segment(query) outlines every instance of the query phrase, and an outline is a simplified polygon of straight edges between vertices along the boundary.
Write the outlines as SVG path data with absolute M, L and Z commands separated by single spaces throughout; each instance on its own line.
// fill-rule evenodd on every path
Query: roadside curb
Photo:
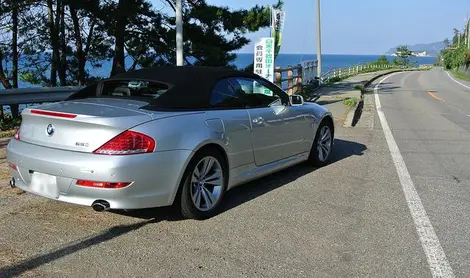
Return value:
M 362 89 L 361 90 L 361 97 L 354 107 L 350 109 L 343 125 L 343 127 L 353 127 L 356 125 L 360 118 L 362 113 L 362 109 L 364 104 L 364 95 L 367 91 L 367 88 L 376 80 L 384 76 L 394 73 L 398 72 L 411 71 L 416 71 L 420 69 L 403 69 L 401 70 L 393 70 L 383 73 L 376 75 L 370 79 L 364 84 Z
M 351 127 L 355 126 L 355 125 L 359 119 L 360 115 L 360 112 L 362 112 L 363 102 L 362 93 L 361 95 L 361 99 L 356 103 L 354 107 L 350 109 L 343 124 L 343 127 Z

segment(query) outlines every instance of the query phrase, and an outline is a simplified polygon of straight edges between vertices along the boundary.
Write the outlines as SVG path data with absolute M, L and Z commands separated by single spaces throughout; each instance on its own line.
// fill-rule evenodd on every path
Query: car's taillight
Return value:
M 131 184 L 130 182 L 104 182 L 94 181 L 82 180 L 78 180 L 76 183 L 77 185 L 82 186 L 88 187 L 105 188 L 114 188 L 114 189 L 127 187 L 127 186 Z
M 20 129 L 18 128 L 15 133 L 14 135 L 14 139 L 16 140 L 20 140 Z
M 18 169 L 16 165 L 12 163 L 8 164 L 10 165 L 11 169 L 16 170 Z
M 149 153 L 154 151 L 156 143 L 154 139 L 144 134 L 132 131 L 125 131 L 115 137 L 93 152 L 93 153 L 97 154 L 108 155 L 126 155 L 144 153 Z

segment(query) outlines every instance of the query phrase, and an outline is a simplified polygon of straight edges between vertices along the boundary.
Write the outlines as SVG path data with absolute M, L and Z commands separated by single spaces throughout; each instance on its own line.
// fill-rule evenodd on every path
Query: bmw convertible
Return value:
M 203 219 L 215 215 L 221 206 L 225 193 L 234 187 L 299 163 L 306 162 L 319 167 L 328 163 L 333 148 L 334 136 L 334 125 L 331 113 L 324 107 L 304 100 L 301 96 L 288 94 L 273 83 L 253 73 L 222 68 L 202 67 L 158 67 L 138 70 L 111 77 L 79 90 L 61 102 L 45 104 L 22 110 L 22 123 L 7 147 L 7 157 L 12 173 L 11 186 L 47 198 L 79 205 L 90 206 L 96 211 L 138 209 L 174 205 L 186 218 Z

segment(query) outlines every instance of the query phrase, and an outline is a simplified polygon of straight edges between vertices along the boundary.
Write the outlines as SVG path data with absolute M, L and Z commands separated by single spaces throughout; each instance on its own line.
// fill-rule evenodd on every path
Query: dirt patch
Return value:
M 17 192 L 13 193 L 12 188 L 10 188 L 8 182 L 10 178 L 10 173 L 6 158 L 6 149 L 4 148 L 0 148 L 0 195 L 11 194 L 11 193 L 16 194 L 17 194 Z
M 0 131 L 0 138 L 4 138 L 11 137 L 15 134 L 16 131 L 14 130 L 9 130 L 5 131 Z
M 4 180 L 0 182 L 0 196 L 15 196 L 25 194 L 25 191 L 22 190 L 18 188 L 11 188 L 9 185 L 7 180 Z
M 19 189 L 14 189 L 9 186 L 9 181 L 11 176 L 9 167 L 7 163 L 6 150 L 5 148 L 0 148 L 0 196 L 7 196 L 16 195 L 24 193 L 25 192 Z
M 8 180 L 8 179 L 10 175 L 9 175 L 8 171 L 7 171 L 4 169 L 0 168 L 0 180 Z
M 3 146 L 3 148 L 0 148 L 0 160 L 4 160 L 6 159 L 6 150 Z M 1 164 L 1 161 L 0 162 Z
M 111 213 L 100 213 L 93 211 L 90 207 L 71 204 L 53 200 L 43 199 L 48 201 L 27 205 L 9 214 L 13 216 L 21 216 L 34 217 L 35 220 L 49 221 L 55 223 L 73 221 L 82 224 L 87 224 L 98 223 L 102 224 L 114 222 L 117 216 Z M 43 198 L 38 196 L 34 196 L 34 198 Z M 22 194 L 20 193 L 16 193 L 17 196 Z M 22 198 L 21 196 L 17 198 Z
M 23 260 L 24 258 L 19 251 L 11 249 L 6 246 L 0 245 L 0 265 L 11 265 L 19 262 Z

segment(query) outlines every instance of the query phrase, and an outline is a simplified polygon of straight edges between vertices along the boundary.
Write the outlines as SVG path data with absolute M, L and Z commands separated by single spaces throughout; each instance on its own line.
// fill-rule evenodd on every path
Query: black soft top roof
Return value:
M 214 86 L 220 79 L 234 77 L 245 77 L 259 79 L 262 77 L 250 72 L 244 72 L 226 68 L 194 66 L 164 66 L 158 67 L 142 69 L 117 75 L 107 80 L 132 79 L 139 79 L 164 83 L 169 86 L 169 90 L 157 98 L 151 101 L 146 108 L 169 109 L 195 109 L 210 108 L 210 97 Z

